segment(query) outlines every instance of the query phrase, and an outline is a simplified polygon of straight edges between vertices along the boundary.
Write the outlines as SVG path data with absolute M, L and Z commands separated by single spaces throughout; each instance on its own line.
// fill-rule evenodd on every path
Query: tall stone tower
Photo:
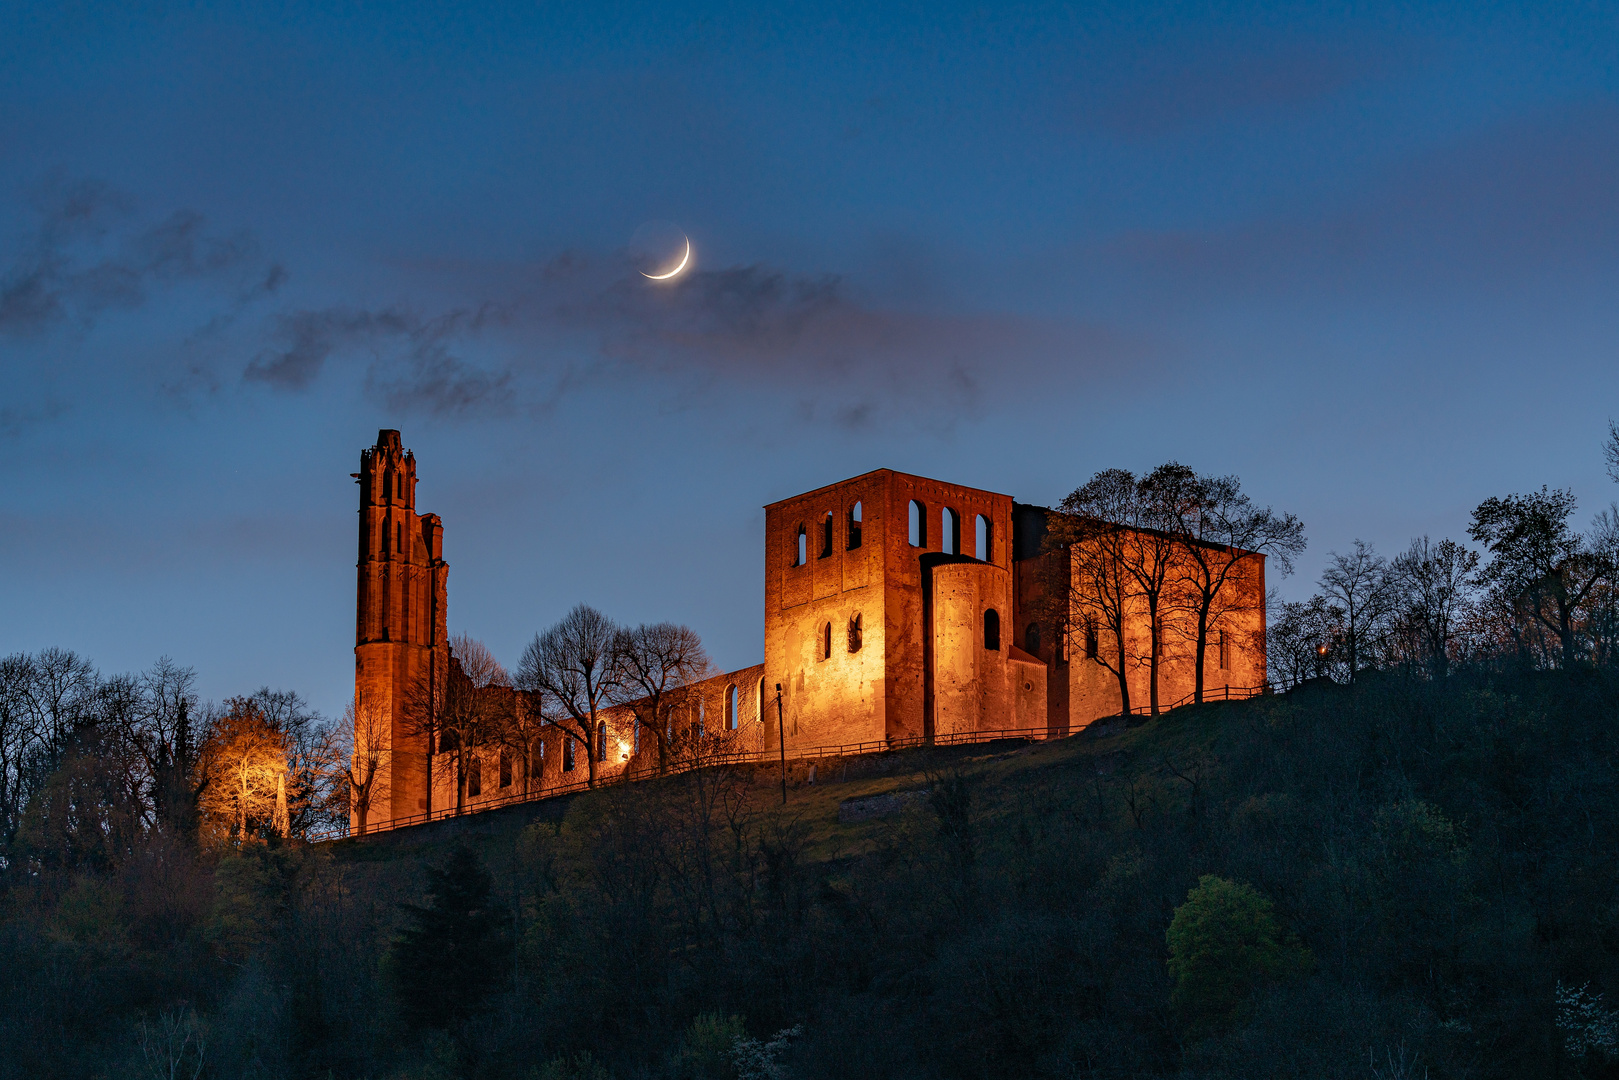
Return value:
M 398 430 L 381 430 L 376 445 L 362 451 L 360 473 L 354 474 L 360 488 L 359 505 L 355 700 L 357 756 L 373 753 L 378 766 L 368 813 L 368 828 L 429 810 L 430 746 L 410 723 L 411 701 L 441 682 L 447 671 L 446 603 L 447 565 L 442 554 L 442 527 L 438 515 L 415 513 L 416 468 L 413 454 L 403 449 Z

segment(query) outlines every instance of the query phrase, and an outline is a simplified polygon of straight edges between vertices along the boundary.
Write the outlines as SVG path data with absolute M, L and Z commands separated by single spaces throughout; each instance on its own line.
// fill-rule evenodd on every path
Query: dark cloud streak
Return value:
M 569 393 L 619 380 L 630 386 L 654 377 L 674 401 L 721 385 L 786 393 L 799 400 L 801 414 L 853 430 L 869 425 L 884 411 L 898 411 L 923 424 L 978 415 L 984 404 L 983 370 L 1032 372 L 1118 361 L 1130 353 L 1115 336 L 1098 328 L 1002 315 L 899 310 L 861 301 L 837 275 L 797 275 L 756 265 L 701 270 L 665 285 L 650 285 L 615 257 L 594 258 L 573 250 L 520 274 L 502 297 L 428 320 L 397 309 L 308 311 L 285 316 L 276 332 L 283 343 L 255 358 L 243 378 L 284 391 L 308 390 L 334 355 L 371 353 L 365 387 L 392 409 L 445 416 L 544 412 Z M 464 359 L 470 351 L 499 352 L 510 359 L 493 365 Z M 474 271 L 442 286 L 448 293 L 481 276 Z
M 284 269 L 263 259 L 250 232 L 211 233 L 202 214 L 180 210 L 155 225 L 143 225 L 130 199 L 96 180 L 56 180 L 46 185 L 34 200 L 39 222 L 11 267 L 0 278 L 0 334 L 20 337 L 36 335 L 65 322 L 88 328 L 107 310 L 135 308 L 147 301 L 153 286 L 206 281 L 229 285 L 237 305 L 276 291 L 285 279 Z

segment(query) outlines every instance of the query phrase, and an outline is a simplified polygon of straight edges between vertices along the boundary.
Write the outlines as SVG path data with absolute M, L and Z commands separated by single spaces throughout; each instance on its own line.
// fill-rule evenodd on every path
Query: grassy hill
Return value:
M 1268 699 L 1185 708 L 1145 724 L 1053 742 L 907 751 L 794 768 L 785 807 L 775 769 L 712 770 L 322 847 L 261 847 L 227 855 L 145 852 L 118 871 L 15 886 L 5 900 L 0 1076 L 140 1075 L 162 1023 L 204 1038 L 211 1075 L 386 1077 L 738 1076 L 734 1040 L 800 1028 L 774 1056 L 791 1077 L 1610 1076 L 1616 1021 L 1600 996 L 1619 984 L 1619 681 L 1610 673 L 1471 672 L 1437 683 L 1390 675 Z

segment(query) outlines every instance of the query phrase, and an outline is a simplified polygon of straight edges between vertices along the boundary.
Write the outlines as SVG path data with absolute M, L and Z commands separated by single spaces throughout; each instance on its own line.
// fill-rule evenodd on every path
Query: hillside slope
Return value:
M 795 769 L 785 807 L 775 769 L 711 770 L 320 848 L 258 848 L 205 864 L 207 887 L 177 945 L 158 951 L 134 921 L 115 947 L 63 920 L 88 904 L 82 884 L 60 883 L 8 901 L 6 1026 L 35 1036 L 3 1053 L 12 1071 L 54 1076 L 70 1062 L 129 1060 L 140 1010 L 153 1017 L 182 997 L 195 1007 L 218 1075 L 342 1076 L 592 1076 L 556 1059 L 587 1053 L 615 1076 L 728 1076 L 731 1038 L 803 1026 L 782 1059 L 794 1077 L 1390 1076 L 1402 1060 L 1433 1077 L 1608 1076 L 1614 1063 L 1558 1026 L 1558 987 L 1586 989 L 1588 1035 L 1615 1019 L 1594 996 L 1619 987 L 1619 684 L 1611 675 L 1473 673 L 1434 683 L 1384 676 L 1355 687 L 1188 708 L 1139 726 L 1052 742 L 898 752 Z M 488 885 L 482 948 L 428 944 L 443 987 L 401 984 L 422 919 L 401 903 L 448 912 L 445 889 Z M 1206 874 L 1223 879 L 1249 904 L 1184 956 L 1178 997 L 1165 936 L 1177 911 Z M 85 1012 L 55 1018 L 40 1003 L 76 995 Z M 37 1053 L 40 1042 L 75 1047 L 58 1060 Z M 109 905 L 131 912 L 134 885 Z

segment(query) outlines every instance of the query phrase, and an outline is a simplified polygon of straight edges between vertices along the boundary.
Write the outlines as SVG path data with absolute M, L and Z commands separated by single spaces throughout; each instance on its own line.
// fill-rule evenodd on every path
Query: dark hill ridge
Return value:
M 182 949 L 158 956 L 114 935 L 76 932 L 97 902 L 77 885 L 8 910 L 6 1021 L 62 1038 L 70 1025 L 39 1003 L 67 998 L 87 1004 L 72 1060 L 85 1067 L 133 1047 L 135 1015 L 182 996 L 198 1010 L 219 1075 L 525 1077 L 587 1075 L 543 1066 L 587 1051 L 615 1076 L 736 1076 L 727 1051 L 738 1032 L 761 1038 L 802 1024 L 783 1058 L 792 1077 L 1393 1076 L 1484 1077 L 1608 1075 L 1606 995 L 1619 986 L 1619 682 L 1610 675 L 1471 672 L 1438 683 L 1391 676 L 1271 698 L 1188 707 L 1136 727 L 1066 740 L 896 752 L 796 768 L 784 808 L 775 768 L 708 770 L 317 848 L 258 848 L 218 863 Z M 423 1003 L 413 940 L 472 1001 Z M 1560 983 L 1566 997 L 1583 986 L 1588 1054 L 1558 1024 Z M 839 807 L 898 794 L 884 812 L 839 818 Z M 1183 928 L 1178 985 L 1168 964 L 1171 921 Z M 443 1017 L 442 1028 L 403 1025 L 401 1015 Z M 39 1038 L 5 1052 L 22 1062 Z

